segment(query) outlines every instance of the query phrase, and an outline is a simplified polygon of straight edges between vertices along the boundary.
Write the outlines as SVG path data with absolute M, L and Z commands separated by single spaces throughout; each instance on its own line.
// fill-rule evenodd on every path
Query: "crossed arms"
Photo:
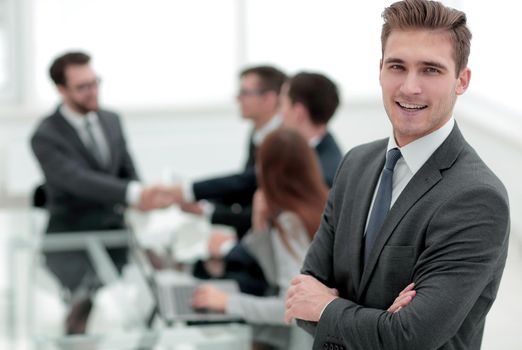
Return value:
M 346 295 L 335 297 L 331 289 L 348 281 L 335 279 L 342 265 L 335 265 L 335 258 L 332 253 L 336 240 L 337 227 L 332 218 L 332 192 L 320 228 L 309 250 L 302 272 L 308 276 L 300 275 L 295 279 L 287 295 L 285 319 L 296 318 L 302 320 L 297 322 L 305 329 L 315 333 L 315 346 L 319 346 L 334 338 L 351 349 L 436 349 L 447 343 L 461 330 L 471 337 L 477 334 L 472 329 L 481 327 L 486 313 L 494 300 L 506 258 L 509 223 L 509 211 L 506 197 L 495 188 L 484 186 L 471 186 L 457 190 L 448 198 L 442 201 L 425 222 L 423 237 L 424 247 L 418 251 L 413 268 L 416 296 L 406 308 L 401 305 L 400 312 L 390 313 L 384 310 L 354 303 L 354 296 Z M 325 304 L 328 305 L 319 318 L 320 313 Z M 334 264 L 337 274 L 333 275 Z

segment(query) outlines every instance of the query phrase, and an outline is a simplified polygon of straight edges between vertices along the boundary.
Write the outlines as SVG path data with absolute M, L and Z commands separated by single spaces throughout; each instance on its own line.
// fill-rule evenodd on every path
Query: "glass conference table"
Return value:
M 236 323 L 208 325 L 188 326 L 182 323 L 167 325 L 158 320 L 149 327 L 143 316 L 150 315 L 152 299 L 139 294 L 139 288 L 127 282 L 121 283 L 121 277 L 106 254 L 106 248 L 128 244 L 128 231 L 113 231 L 79 234 L 44 235 L 42 229 L 45 218 L 44 212 L 32 209 L 18 209 L 16 210 L 0 210 L 0 260 L 0 302 L 0 348 L 18 349 L 55 350 L 79 349 L 84 350 L 112 349 L 117 350 L 146 349 L 198 350 L 203 349 L 250 349 L 252 336 L 250 326 Z M 100 305 L 96 317 L 101 321 L 105 316 L 105 322 L 100 322 L 98 327 L 84 335 L 65 336 L 63 331 L 67 308 L 63 300 L 62 292 L 50 273 L 44 268 L 43 251 L 58 251 L 78 248 L 86 250 L 92 261 L 97 274 L 103 283 L 112 287 L 101 296 L 97 296 Z M 119 290 L 118 295 L 125 295 L 129 298 L 126 309 L 147 309 L 140 314 L 137 310 L 129 319 L 127 312 L 124 320 L 115 318 L 115 314 L 121 316 L 121 310 L 117 311 L 114 302 L 107 303 L 113 290 Z M 132 265 L 127 274 L 132 277 Z
M 145 349 L 162 350 L 226 350 L 230 349 L 247 350 L 251 349 L 251 331 L 249 326 L 238 324 L 229 325 L 185 326 L 171 327 L 155 331 L 147 330 L 101 335 L 87 335 L 52 338 L 35 338 L 33 342 L 34 349 L 41 350 L 104 350 L 108 349 L 123 350 L 141 350 Z

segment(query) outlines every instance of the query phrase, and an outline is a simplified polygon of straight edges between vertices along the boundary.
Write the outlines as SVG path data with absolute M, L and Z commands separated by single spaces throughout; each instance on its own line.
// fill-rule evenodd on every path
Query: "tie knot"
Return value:
M 401 157 L 401 153 L 399 149 L 395 148 L 391 149 L 387 152 L 387 154 L 385 168 L 391 171 L 393 171 L 395 166 L 397 162 Z

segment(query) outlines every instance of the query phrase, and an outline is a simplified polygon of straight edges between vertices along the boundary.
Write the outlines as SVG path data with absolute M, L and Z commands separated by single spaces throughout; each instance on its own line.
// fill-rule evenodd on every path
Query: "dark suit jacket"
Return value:
M 256 147 L 253 142 L 251 134 L 249 141 L 249 146 L 247 159 L 242 172 L 213 178 L 196 182 L 193 185 L 193 190 L 196 200 L 200 200 L 204 199 L 209 200 L 214 204 L 215 209 L 211 217 L 211 223 L 216 224 L 221 224 L 234 227 L 239 237 L 241 237 L 246 233 L 250 226 L 251 208 L 252 199 L 257 187 L 255 168 L 255 159 Z
M 331 134 L 328 131 L 321 140 L 315 147 L 316 152 L 325 181 L 329 188 L 333 185 L 335 175 L 339 165 L 342 159 L 342 154 L 340 149 L 337 143 Z
M 314 349 L 332 348 L 349 349 L 480 349 L 485 317 L 496 296 L 507 254 L 509 223 L 508 197 L 504 186 L 466 142 L 456 125 L 449 136 L 410 181 L 391 209 L 378 236 L 366 267 L 362 268 L 361 259 L 364 229 L 374 190 L 384 163 L 387 139 L 353 148 L 344 158 L 329 197 L 320 228 L 311 245 L 303 267 L 303 273 L 313 275 L 328 286 L 337 288 L 341 296 L 326 307 L 318 324 L 299 321 L 299 324 L 315 334 Z M 394 315 L 385 311 L 409 282 L 415 282 L 416 296 L 410 304 Z
M 50 214 L 50 219 L 47 231 L 52 232 L 117 229 L 123 227 L 123 208 L 125 204 L 126 189 L 129 182 L 138 178 L 131 158 L 128 151 L 118 116 L 114 113 L 102 110 L 97 113 L 109 147 L 111 160 L 108 168 L 103 168 L 96 160 L 85 146 L 76 131 L 65 119 L 57 108 L 56 112 L 43 120 L 37 128 L 31 139 L 31 146 L 44 174 L 46 182 L 45 187 L 47 201 L 46 205 Z
M 257 188 L 257 182 L 255 168 L 255 148 L 250 141 L 249 153 L 248 160 L 242 173 L 225 176 L 197 182 L 193 186 L 194 193 L 197 200 L 205 199 L 214 201 L 215 209 L 211 219 L 211 223 L 228 225 L 235 228 L 241 238 L 251 226 L 252 207 L 251 207 L 253 196 Z M 323 175 L 328 186 L 331 187 L 338 166 L 342 158 L 342 154 L 338 145 L 333 137 L 330 133 L 326 133 L 322 140 L 317 144 L 315 148 Z

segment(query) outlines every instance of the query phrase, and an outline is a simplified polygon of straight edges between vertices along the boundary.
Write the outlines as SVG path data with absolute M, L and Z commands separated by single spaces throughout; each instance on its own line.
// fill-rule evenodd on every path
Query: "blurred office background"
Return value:
M 248 64 L 272 63 L 291 74 L 303 70 L 321 71 L 334 79 L 342 90 L 343 102 L 330 127 L 345 151 L 357 144 L 389 135 L 389 125 L 381 103 L 378 76 L 380 45 L 381 11 L 393 1 L 311 0 L 193 0 L 189 1 L 139 0 L 0 0 L 0 210 L 8 211 L 14 208 L 29 208 L 31 192 L 43 178 L 30 150 L 28 140 L 38 120 L 55 108 L 59 98 L 48 76 L 48 67 L 53 58 L 67 50 L 80 49 L 92 54 L 94 67 L 102 78 L 101 104 L 122 114 L 130 147 L 142 177 L 147 183 L 162 180 L 167 172 L 190 179 L 239 169 L 245 156 L 249 125 L 239 117 L 235 101 L 239 71 Z M 522 278 L 520 272 L 522 268 L 522 185 L 520 179 L 522 168 L 522 108 L 519 95 L 522 72 L 517 66 L 522 55 L 518 25 L 521 4 L 511 1 L 479 2 L 468 0 L 445 0 L 446 4 L 466 11 L 473 36 L 470 63 L 472 78 L 470 90 L 458 100 L 455 116 L 465 136 L 508 187 L 511 203 L 512 229 L 510 254 L 499 296 L 486 325 L 484 349 L 518 349 L 522 347 L 522 338 L 517 332 L 518 316 L 522 311 Z

